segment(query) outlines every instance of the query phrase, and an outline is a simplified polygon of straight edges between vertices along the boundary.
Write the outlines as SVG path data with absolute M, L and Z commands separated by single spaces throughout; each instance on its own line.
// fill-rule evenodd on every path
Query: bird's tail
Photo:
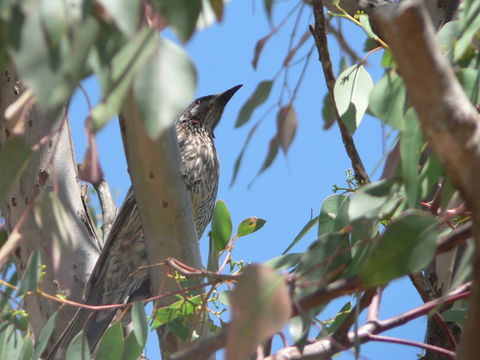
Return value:
M 101 337 L 108 327 L 116 313 L 116 311 L 108 311 L 95 312 L 85 309 L 78 309 L 76 313 L 52 348 L 45 360 L 60 360 L 64 359 L 69 345 L 78 333 L 83 330 L 89 346 L 90 351 L 92 354 Z

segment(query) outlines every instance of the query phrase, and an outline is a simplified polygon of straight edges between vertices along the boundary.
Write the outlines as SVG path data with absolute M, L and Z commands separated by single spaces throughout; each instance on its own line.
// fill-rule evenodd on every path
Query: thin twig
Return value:
M 369 183 L 370 181 L 354 143 L 353 139 L 344 124 L 338 111 L 334 97 L 333 91 L 335 83 L 335 77 L 329 53 L 326 32 L 326 24 L 323 9 L 323 4 L 322 0 L 313 0 L 312 2 L 315 21 L 315 25 L 310 25 L 310 31 L 314 38 L 317 48 L 325 77 L 326 83 L 337 121 L 345 148 L 348 156 L 349 156 L 356 179 L 361 184 Z
M 456 356 L 455 352 L 450 351 L 439 347 L 428 344 L 410 340 L 397 338 L 388 336 L 374 335 L 369 335 L 368 338 L 373 341 L 392 343 L 410 346 L 436 352 L 453 358 Z

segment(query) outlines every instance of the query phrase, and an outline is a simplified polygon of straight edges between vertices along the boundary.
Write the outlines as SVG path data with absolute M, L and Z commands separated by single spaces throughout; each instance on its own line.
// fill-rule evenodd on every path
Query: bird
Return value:
M 214 131 L 222 116 L 225 106 L 242 85 L 238 85 L 218 94 L 205 96 L 195 99 L 179 116 L 175 123 L 176 135 L 178 140 L 186 185 L 190 194 L 197 238 L 200 239 L 213 215 L 219 180 L 219 162 L 214 142 Z M 133 186 L 129 190 L 109 233 L 105 244 L 90 276 L 83 295 L 83 303 L 90 305 L 103 305 L 124 303 L 138 290 L 148 284 L 148 270 L 139 270 L 140 267 L 148 264 L 140 216 L 135 198 Z M 117 309 L 112 309 L 93 312 L 80 307 L 50 351 L 46 359 L 50 360 L 63 358 L 69 343 L 82 329 L 92 352 L 99 340 L 117 313 Z

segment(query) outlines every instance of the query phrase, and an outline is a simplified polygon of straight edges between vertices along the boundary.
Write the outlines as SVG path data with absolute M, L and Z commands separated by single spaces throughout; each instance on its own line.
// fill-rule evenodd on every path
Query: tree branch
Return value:
M 149 264 L 156 264 L 161 263 L 169 257 L 173 257 L 188 265 L 198 268 L 202 268 L 198 241 L 196 235 L 190 199 L 181 170 L 182 166 L 179 148 L 173 124 L 159 135 L 158 139 L 152 140 L 146 132 L 137 105 L 134 101 L 134 96 L 130 94 L 126 99 L 119 118 L 128 165 L 142 222 L 143 233 Z M 153 295 L 171 291 L 177 288 L 176 282 L 172 279 L 165 276 L 163 267 L 153 266 L 149 268 L 150 274 L 150 289 Z M 162 351 L 175 352 L 185 346 L 170 338 L 163 337 Z M 159 305 L 165 306 L 170 304 L 174 299 L 159 299 Z
M 453 71 L 436 41 L 433 28 L 421 3 L 417 1 L 404 0 L 396 9 L 385 8 L 377 12 L 376 20 L 389 44 L 400 73 L 403 78 L 410 98 L 419 118 L 424 133 L 430 144 L 444 165 L 472 211 L 473 231 L 475 242 L 473 285 L 469 310 L 459 351 L 459 360 L 474 360 L 480 351 L 478 336 L 480 331 L 480 251 L 480 181 L 480 125 L 477 112 L 470 102 L 457 80 Z
M 315 21 L 315 25 L 310 25 L 310 30 L 314 38 L 325 77 L 326 84 L 329 92 L 330 98 L 335 114 L 336 119 L 340 130 L 341 135 L 347 154 L 349 157 L 355 174 L 355 178 L 361 183 L 369 183 L 370 181 L 354 143 L 353 138 L 343 123 L 338 111 L 334 97 L 333 91 L 335 83 L 335 77 L 329 53 L 326 32 L 326 24 L 323 9 L 323 4 L 322 0 L 313 0 L 312 2 Z
M 45 291 L 54 294 L 64 291 L 71 300 L 80 301 L 86 282 L 98 256 L 97 241 L 88 217 L 84 210 L 80 188 L 77 178 L 77 168 L 72 145 L 68 121 L 63 113 L 56 119 L 52 119 L 52 115 L 41 111 L 35 104 L 35 99 L 22 83 L 13 67 L 3 68 L 0 79 L 0 149 L 10 139 L 15 136 L 19 137 L 31 147 L 33 152 L 29 164 L 17 181 L 11 187 L 6 204 L 0 204 L 6 220 L 6 228 L 15 242 L 11 244 L 11 256 L 15 262 L 19 277 L 23 274 L 30 255 L 35 249 L 40 249 L 42 261 L 46 266 L 42 284 Z M 65 210 L 61 226 L 69 230 L 68 246 L 64 243 L 67 239 L 54 239 L 52 227 L 61 220 L 54 216 L 44 224 L 35 220 L 38 210 L 36 198 L 53 192 L 57 195 L 61 207 Z M 37 337 L 48 319 L 58 308 L 58 304 L 42 297 L 30 296 L 25 299 L 27 312 L 31 315 L 31 323 L 34 335 Z M 70 307 L 62 309 L 57 318 L 55 334 L 59 334 L 72 316 L 76 309 Z M 2 249 L 3 255 L 7 256 L 6 247 Z M 60 255 L 59 244 L 62 250 Z

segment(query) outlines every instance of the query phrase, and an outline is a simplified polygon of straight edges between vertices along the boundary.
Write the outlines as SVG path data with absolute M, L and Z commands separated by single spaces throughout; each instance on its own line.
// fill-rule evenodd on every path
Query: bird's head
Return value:
M 205 96 L 196 99 L 186 108 L 179 118 L 179 122 L 187 122 L 192 126 L 204 127 L 213 137 L 213 132 L 220 120 L 225 107 L 228 102 L 235 93 L 242 85 L 238 85 L 219 94 Z

